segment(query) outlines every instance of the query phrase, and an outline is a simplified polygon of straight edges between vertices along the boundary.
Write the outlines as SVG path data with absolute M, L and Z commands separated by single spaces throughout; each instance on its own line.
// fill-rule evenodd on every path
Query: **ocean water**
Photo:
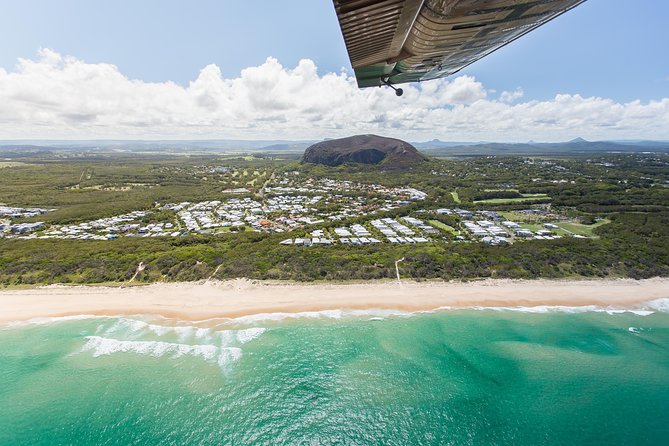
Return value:
M 205 444 L 264 445 L 669 445 L 669 313 L 659 310 L 667 302 L 657 302 L 648 311 L 624 312 L 561 308 L 443 310 L 430 313 L 407 314 L 378 311 L 348 313 L 336 311 L 290 315 L 262 315 L 231 320 L 211 320 L 194 323 L 149 316 L 42 319 L 0 326 L 0 445 L 196 445 Z

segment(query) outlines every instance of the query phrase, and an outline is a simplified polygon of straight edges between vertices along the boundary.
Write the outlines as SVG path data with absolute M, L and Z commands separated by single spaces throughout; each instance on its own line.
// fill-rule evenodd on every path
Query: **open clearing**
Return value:
M 11 162 L 3 161 L 5 162 L 0 162 L 0 169 L 5 168 L 17 167 L 22 166 L 28 165 L 30 164 L 19 162 Z
M 593 236 L 593 230 L 598 227 L 606 224 L 611 221 L 607 219 L 603 219 L 592 225 L 587 225 L 579 223 L 574 222 L 556 223 L 557 226 L 566 231 L 574 234 L 586 236 Z
M 456 229 L 437 220 L 429 220 L 428 223 L 433 226 L 451 234 L 457 235 L 460 233 Z
M 546 194 L 523 194 L 523 196 L 518 198 L 497 198 L 484 200 L 474 201 L 474 204 L 502 204 L 527 203 L 550 200 L 550 197 Z

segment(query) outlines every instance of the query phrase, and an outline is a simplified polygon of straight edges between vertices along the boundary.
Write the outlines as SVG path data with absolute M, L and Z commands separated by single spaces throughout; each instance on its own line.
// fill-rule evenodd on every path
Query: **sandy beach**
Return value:
M 261 282 L 240 279 L 221 282 L 193 283 L 165 283 L 128 287 L 69 286 L 55 285 L 30 289 L 0 291 L 0 322 L 17 321 L 40 317 L 54 317 L 87 314 L 102 315 L 153 314 L 189 320 L 200 320 L 218 317 L 235 317 L 264 313 L 290 313 L 339 309 L 343 310 L 386 309 L 409 311 L 431 310 L 443 307 L 525 307 L 548 306 L 596 306 L 606 308 L 641 308 L 644 303 L 661 298 L 669 298 L 669 279 L 656 278 L 641 281 L 629 280 L 558 281 L 538 280 L 532 281 L 488 280 L 464 283 L 442 282 L 382 282 L 339 284 L 309 284 Z

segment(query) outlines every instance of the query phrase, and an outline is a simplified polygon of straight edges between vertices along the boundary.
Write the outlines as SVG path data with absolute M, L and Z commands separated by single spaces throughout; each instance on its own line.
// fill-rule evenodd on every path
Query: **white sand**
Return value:
M 154 314 L 189 320 L 199 320 L 217 317 L 235 317 L 262 313 L 315 311 L 337 309 L 392 309 L 408 311 L 430 310 L 442 307 L 463 307 L 484 306 L 489 307 L 578 306 L 595 305 L 601 307 L 638 308 L 645 302 L 661 298 L 669 298 L 669 279 L 657 278 L 639 281 L 629 280 L 557 281 L 540 280 L 530 281 L 490 280 L 465 283 L 437 282 L 380 282 L 341 284 L 311 284 L 260 282 L 246 280 L 200 283 L 166 283 L 129 287 L 66 286 L 59 285 L 29 289 L 0 291 L 0 321 L 26 320 L 37 317 L 51 317 L 86 314 L 103 315 Z

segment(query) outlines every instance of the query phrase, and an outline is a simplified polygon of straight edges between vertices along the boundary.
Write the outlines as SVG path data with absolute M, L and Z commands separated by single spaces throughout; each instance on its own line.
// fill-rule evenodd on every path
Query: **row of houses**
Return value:
M 288 239 L 284 240 L 279 244 L 285 245 L 308 246 L 315 246 L 317 245 L 330 246 L 334 243 L 332 239 L 326 238 L 312 237 L 314 238 L 302 238 Z
M 524 239 L 547 240 L 559 239 L 561 236 L 554 233 L 551 229 L 560 229 L 557 225 L 548 223 L 544 224 L 545 229 L 534 231 L 524 228 L 518 223 L 511 221 L 505 221 L 501 222 L 501 226 L 489 221 L 466 221 L 462 223 L 465 229 L 473 236 L 478 238 L 484 243 L 496 245 L 511 243 L 508 237 L 512 236 Z
M 388 237 L 388 241 L 392 243 L 397 243 L 402 244 L 409 243 L 407 244 L 420 243 L 425 243 L 431 241 L 430 239 L 423 237 L 416 236 L 414 237 Z
M 18 235 L 30 233 L 44 227 L 44 222 L 33 222 L 29 223 L 23 223 L 4 225 L 0 225 L 0 232 L 4 232 L 6 231 L 12 234 Z
M 105 240 L 117 238 L 119 234 L 128 235 L 137 233 L 141 234 L 145 233 L 156 232 L 151 225 L 147 226 L 137 222 L 152 213 L 148 211 L 134 211 L 129 213 L 111 217 L 70 225 L 53 226 L 44 231 L 38 238 L 57 238 L 87 240 Z
M 383 243 L 384 241 L 374 236 L 368 228 L 361 224 L 355 224 L 348 227 L 335 227 L 333 230 L 336 239 L 331 239 L 324 229 L 317 229 L 310 232 L 312 238 L 312 242 L 307 244 L 313 245 L 317 244 L 313 240 L 321 240 L 324 238 L 330 241 L 323 243 L 331 244 L 334 242 L 347 245 L 363 245 Z M 370 221 L 369 224 L 384 235 L 386 242 L 400 244 L 426 243 L 431 241 L 431 239 L 420 234 L 416 234 L 416 230 L 412 229 L 392 218 L 384 218 Z M 421 230 L 433 234 L 439 234 L 439 231 L 433 227 L 418 219 L 410 217 L 404 217 L 403 220 Z M 304 242 L 297 242 L 292 239 L 288 239 L 279 243 L 286 245 L 304 245 Z
M 411 236 L 415 234 L 413 230 L 391 218 L 384 218 L 382 219 L 372 220 L 371 225 L 381 232 L 384 236 L 389 237 L 396 237 L 400 234 L 406 236 Z
M 466 229 L 469 233 L 475 237 L 484 237 L 488 236 L 499 237 L 506 237 L 510 234 L 506 230 L 499 226 L 489 221 L 485 220 L 479 221 L 463 221 L 462 224 Z
M 280 242 L 281 245 L 306 246 L 319 246 L 317 245 L 331 246 L 338 241 L 341 245 L 366 245 L 383 243 L 382 241 L 374 237 L 342 237 L 337 240 L 323 237 L 314 237 L 310 238 L 304 238 L 286 239 Z M 388 240 L 390 243 L 401 244 L 406 244 L 425 243 L 431 241 L 424 237 L 389 237 Z
M 403 220 L 415 227 L 419 229 L 422 233 L 426 234 L 430 234 L 434 235 L 439 234 L 439 231 L 432 226 L 419 219 L 411 217 L 404 217 Z
M 373 194 L 385 195 L 412 200 L 423 200 L 427 198 L 427 194 L 417 189 L 409 187 L 388 187 L 376 184 L 360 183 L 351 181 L 330 179 L 321 179 L 317 180 L 312 178 L 302 179 L 294 175 L 283 177 L 277 181 L 278 186 L 267 186 L 266 193 L 282 194 L 307 193 L 324 193 L 361 192 L 366 195 Z
M 344 237 L 339 239 L 339 243 L 344 244 L 359 245 L 376 244 L 381 243 L 381 240 L 373 237 Z
M 470 219 L 474 217 L 474 212 L 467 210 L 456 208 L 457 209 L 444 208 L 440 208 L 436 210 L 436 214 L 445 215 L 450 215 L 454 214 L 464 219 Z
M 4 206 L 0 206 L 0 217 L 10 218 L 31 218 L 43 214 L 54 211 L 56 209 L 34 208 L 27 208 L 11 207 L 2 205 Z

